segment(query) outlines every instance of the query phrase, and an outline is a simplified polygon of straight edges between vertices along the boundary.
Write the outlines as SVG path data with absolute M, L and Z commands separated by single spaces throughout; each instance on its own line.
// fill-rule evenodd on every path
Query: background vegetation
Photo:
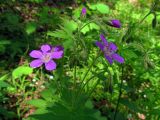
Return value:
M 160 120 L 160 42 L 160 0 L 94 0 L 92 1 L 80 0 L 5 0 L 0 2 L 0 90 L 0 120 L 15 120 L 19 119 L 28 120 L 104 120 L 145 120 Z M 37 49 L 43 44 L 60 45 L 64 47 L 64 57 L 56 61 L 57 65 L 57 69 L 53 71 L 47 71 L 41 67 L 36 69 L 29 67 L 31 60 L 29 53 L 33 50 Z M 104 33 L 109 42 L 114 42 L 118 47 L 118 52 L 125 60 L 124 64 L 115 63 L 111 65 L 106 60 L 103 55 L 97 59 L 96 63 L 92 64 L 97 53 L 98 49 L 95 45 L 95 41 L 99 40 L 99 34 Z M 118 19 L 121 23 L 120 29 L 109 26 L 107 22 L 113 19 Z M 82 16 L 81 11 L 84 6 L 87 10 L 86 16 Z M 89 72 L 87 72 L 90 65 L 93 65 Z M 86 85 L 83 88 L 82 84 Z M 85 78 L 83 82 L 83 75 Z

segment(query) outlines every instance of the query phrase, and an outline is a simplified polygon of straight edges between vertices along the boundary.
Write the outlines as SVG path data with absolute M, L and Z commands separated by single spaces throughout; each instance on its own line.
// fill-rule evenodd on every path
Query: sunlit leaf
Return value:
M 108 14 L 109 12 L 109 7 L 106 5 L 102 3 L 96 3 L 98 4 L 93 4 L 89 6 L 91 8 L 89 9 L 96 10 L 101 13 L 104 14 Z
M 26 103 L 34 106 L 38 108 L 45 108 L 46 106 L 46 101 L 41 99 L 33 99 L 35 100 L 31 100 Z
M 36 31 L 36 24 L 33 22 L 29 23 L 27 23 L 26 28 L 26 33 L 29 34 L 30 34 Z
M 21 66 L 17 68 L 12 72 L 12 75 L 14 79 L 21 77 L 23 75 L 28 75 L 32 73 L 33 71 L 33 69 L 29 67 L 25 66 Z

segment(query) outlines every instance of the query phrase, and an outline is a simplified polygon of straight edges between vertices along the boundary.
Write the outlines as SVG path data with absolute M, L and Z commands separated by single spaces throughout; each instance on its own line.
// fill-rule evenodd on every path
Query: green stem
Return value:
M 87 97 L 87 101 L 88 100 L 94 91 L 97 86 L 100 82 L 100 79 L 98 79 L 98 80 L 92 89 L 91 92 L 90 91 Z
M 90 81 L 91 80 L 95 77 L 97 76 L 94 75 L 88 79 L 82 87 L 83 90 L 85 87 Z M 105 71 L 103 71 L 98 74 L 98 75 L 104 72 Z
M 83 84 L 84 81 L 92 67 L 95 63 L 99 56 L 99 54 L 98 54 L 95 59 L 94 59 L 92 63 L 85 74 L 82 80 L 81 84 Z
M 134 26 L 129 26 L 127 31 L 125 35 L 123 36 L 124 38 L 124 40 L 122 41 L 126 42 L 127 40 L 132 34 L 135 30 L 134 27 L 132 31 L 132 27 Z M 152 10 L 151 10 L 143 17 L 144 18 L 140 20 L 140 22 L 134 24 L 137 26 L 139 27 L 136 27 L 136 29 L 139 28 L 140 24 L 142 24 L 142 23 L 152 12 Z
M 123 79 L 123 66 L 122 69 L 122 74 L 120 86 L 118 99 L 115 112 L 114 116 L 114 120 L 116 120 L 116 114 L 117 116 L 118 107 L 120 102 L 121 94 L 122 96 L 122 91 Z
M 81 86 L 80 90 L 78 91 L 78 94 L 77 97 L 81 94 L 86 84 L 89 82 L 90 78 L 87 83 L 83 85 L 83 82 L 85 81 L 85 79 L 87 76 L 92 67 L 95 63 L 99 56 L 101 55 L 99 54 L 100 52 L 98 52 L 97 56 L 95 58 L 85 74 L 81 82 L 80 85 Z M 82 86 L 83 85 L 83 86 Z
M 76 75 L 77 69 L 76 71 L 77 66 L 76 68 L 76 64 L 75 62 L 74 69 L 74 86 L 76 89 Z
M 150 10 L 139 23 L 140 24 L 153 12 Z

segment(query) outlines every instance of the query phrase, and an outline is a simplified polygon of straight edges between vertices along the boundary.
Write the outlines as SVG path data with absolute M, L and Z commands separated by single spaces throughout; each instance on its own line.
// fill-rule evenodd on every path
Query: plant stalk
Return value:
M 118 99 L 115 112 L 114 116 L 114 120 L 116 120 L 117 113 L 120 101 L 120 100 L 122 93 L 123 80 L 123 65 L 122 67 L 122 74 L 120 86 Z

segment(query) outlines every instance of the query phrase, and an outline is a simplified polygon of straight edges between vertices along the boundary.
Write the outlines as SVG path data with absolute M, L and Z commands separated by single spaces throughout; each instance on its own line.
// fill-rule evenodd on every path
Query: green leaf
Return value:
M 128 59 L 137 58 L 138 58 L 138 57 L 134 51 L 132 50 L 127 49 L 123 51 L 123 57 Z
M 36 23 L 32 22 L 28 23 L 27 22 L 26 28 L 26 32 L 27 34 L 31 34 L 36 31 Z
M 13 25 L 17 25 L 19 21 L 19 16 L 10 12 L 11 13 L 6 13 L 6 17 L 8 22 L 9 23 Z
M 154 115 L 159 115 L 160 117 L 160 109 L 153 109 L 155 110 L 151 110 L 149 113 L 151 116 L 151 114 Z
M 3 115 L 7 118 L 11 118 L 9 119 L 13 118 L 12 119 L 16 117 L 16 114 L 14 112 L 8 111 L 2 107 L 0 107 L 0 115 Z
M 3 81 L 7 79 L 9 75 L 10 74 L 6 74 L 0 77 L 0 81 Z
M 107 5 L 103 4 L 97 4 L 97 9 L 100 13 L 105 14 L 109 13 L 109 7 Z
M 108 120 L 104 117 L 102 117 L 100 111 L 97 111 L 96 114 L 95 112 L 93 116 L 96 118 L 98 119 L 96 120 Z
M 106 5 L 102 3 L 97 3 L 99 4 L 93 4 L 89 6 L 90 8 L 90 9 L 99 11 L 100 13 L 104 14 L 108 14 L 109 12 L 109 7 Z
M 92 109 L 93 107 L 93 103 L 92 102 L 88 100 L 85 104 L 86 107 Z
M 97 24 L 93 23 L 91 23 L 87 25 L 80 31 L 84 34 L 85 34 L 90 31 L 93 30 L 99 30 L 100 28 Z
M 3 88 L 11 86 L 7 83 L 3 81 L 0 81 L 0 89 Z
M 38 108 L 42 108 L 46 107 L 46 101 L 41 99 L 33 99 L 35 100 L 31 100 L 26 103 L 34 106 Z
M 29 67 L 25 66 L 21 66 L 17 68 L 12 72 L 12 75 L 14 79 L 21 77 L 23 75 L 28 75 L 32 73 L 33 71 L 33 69 Z
M 12 43 L 8 40 L 0 40 L 0 45 L 7 45 Z
M 99 30 L 100 28 L 97 24 L 93 23 L 90 23 L 90 28 L 91 30 L 96 29 L 94 30 Z
M 12 43 L 8 40 L 0 39 L 0 51 L 1 53 L 5 53 L 7 45 L 10 45 Z
M 72 32 L 76 30 L 78 25 L 77 24 L 77 23 L 72 20 L 64 20 L 64 24 L 63 22 L 64 26 L 64 28 L 68 31 Z
M 31 2 L 37 3 L 41 3 L 45 0 L 28 0 Z
M 73 40 L 72 39 L 68 39 L 70 40 L 65 40 L 67 41 L 63 42 L 63 45 L 65 49 L 66 50 L 72 47 L 73 47 Z M 66 51 L 65 50 L 65 52 L 66 52 Z
M 121 98 L 120 103 L 126 106 L 130 109 L 136 112 L 139 112 L 139 110 L 135 103 L 127 100 L 128 99 L 122 99 Z
M 53 32 L 49 31 L 47 32 L 47 36 L 52 36 L 53 37 L 65 39 L 69 38 L 68 34 L 64 31 L 62 30 L 57 30 Z
M 78 8 L 74 10 L 73 13 L 73 17 L 77 19 L 80 18 L 81 14 L 81 12 L 82 8 Z
M 52 97 L 56 91 L 55 89 L 47 89 L 41 92 L 41 96 L 47 101 L 51 101 L 52 99 Z
M 90 28 L 89 30 L 89 25 L 86 25 L 82 30 L 81 28 L 81 32 L 84 34 L 87 34 L 85 33 L 89 32 Z

